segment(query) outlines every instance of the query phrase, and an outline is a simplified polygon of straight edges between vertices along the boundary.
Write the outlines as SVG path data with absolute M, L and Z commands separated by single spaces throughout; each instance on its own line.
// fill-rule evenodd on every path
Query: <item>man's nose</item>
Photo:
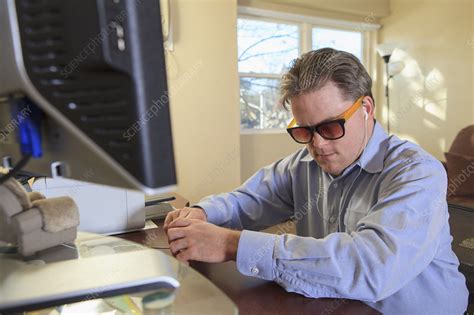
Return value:
M 328 144 L 329 140 L 326 139 L 319 135 L 319 134 L 320 133 L 314 132 L 313 136 L 312 145 L 317 148 L 323 147 L 324 146 Z

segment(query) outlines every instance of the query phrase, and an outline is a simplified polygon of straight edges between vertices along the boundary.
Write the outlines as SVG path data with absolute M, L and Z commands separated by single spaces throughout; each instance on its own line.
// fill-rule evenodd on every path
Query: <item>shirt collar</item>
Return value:
M 382 171 L 386 152 L 388 147 L 388 135 L 377 121 L 375 121 L 374 128 L 372 135 L 363 153 L 359 159 L 358 164 L 366 171 L 370 173 L 377 173 Z
M 302 157 L 300 161 L 305 162 L 309 162 L 313 161 L 313 158 L 307 149 L 304 150 L 306 150 L 306 154 L 303 158 Z
M 364 151 L 361 156 L 356 163 L 352 163 L 358 165 L 366 171 L 370 173 L 377 173 L 382 171 L 385 155 L 388 145 L 388 136 L 379 123 L 375 120 L 374 128 L 373 132 L 366 146 Z M 310 162 L 314 160 L 310 153 L 305 148 L 306 153 L 300 161 L 303 162 Z

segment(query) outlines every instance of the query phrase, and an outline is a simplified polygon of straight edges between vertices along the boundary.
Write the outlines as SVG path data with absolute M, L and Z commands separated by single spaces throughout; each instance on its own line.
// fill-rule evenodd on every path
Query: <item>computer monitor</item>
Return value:
M 14 166 L 31 154 L 34 158 L 30 160 L 25 169 L 41 175 L 68 177 L 84 181 L 141 190 L 150 195 L 172 190 L 176 182 L 159 1 L 153 0 L 0 0 L 0 142 L 0 157 L 7 167 Z M 1 255 L 0 283 L 0 313 L 30 310 L 61 304 L 133 292 L 177 287 L 179 283 L 170 258 L 156 250 L 142 250 L 111 253 L 114 248 L 107 248 L 105 257 L 84 257 L 80 250 L 89 237 L 95 242 L 95 236 L 81 233 L 72 251 L 79 259 L 62 254 L 61 249 L 72 246 L 55 247 L 35 256 L 36 261 L 47 262 L 47 266 L 26 262 L 15 255 Z M 141 264 L 136 273 L 129 268 Z
M 170 115 L 159 0 L 0 0 L 0 97 L 3 101 L 0 107 L 0 154 L 5 166 L 11 167 L 21 159 L 18 137 L 18 103 L 22 106 L 24 116 L 32 115 L 26 109 L 38 108 L 35 119 L 40 121 L 42 156 L 29 162 L 26 170 L 49 176 L 59 175 L 85 181 L 141 190 L 151 195 L 175 189 L 176 181 Z M 16 107 L 17 115 L 11 115 Z

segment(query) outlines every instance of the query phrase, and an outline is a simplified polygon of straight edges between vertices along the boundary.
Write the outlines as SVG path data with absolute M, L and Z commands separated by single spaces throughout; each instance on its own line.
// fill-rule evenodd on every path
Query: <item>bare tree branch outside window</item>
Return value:
M 281 75 L 292 60 L 299 55 L 299 26 L 290 24 L 266 22 L 240 18 L 238 22 L 238 58 L 240 77 L 240 95 L 241 129 L 261 129 L 284 128 L 291 118 L 291 113 L 281 107 L 278 103 L 278 92 Z

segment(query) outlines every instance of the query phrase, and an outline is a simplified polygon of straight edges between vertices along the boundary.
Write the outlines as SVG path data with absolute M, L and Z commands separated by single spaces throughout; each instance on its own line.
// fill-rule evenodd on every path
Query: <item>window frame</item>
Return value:
M 377 36 L 376 32 L 380 25 L 373 23 L 360 23 L 342 20 L 337 20 L 299 15 L 239 6 L 239 11 L 236 19 L 245 19 L 265 22 L 295 25 L 299 27 L 299 38 L 298 55 L 312 50 L 312 36 L 313 28 L 331 29 L 361 33 L 362 43 L 361 51 L 362 55 L 362 62 L 370 74 L 373 70 L 373 63 L 371 60 L 372 47 L 371 42 Z M 245 135 L 252 134 L 282 134 L 286 133 L 286 129 L 282 128 L 273 128 L 259 129 L 255 128 L 245 129 L 240 128 L 240 133 Z M 256 78 L 281 79 L 282 74 L 266 73 L 251 73 L 238 71 L 239 83 L 239 92 L 240 90 L 240 82 L 241 78 Z M 241 118 L 239 109 L 239 123 Z M 239 99 L 239 107 L 240 105 L 240 97 Z

